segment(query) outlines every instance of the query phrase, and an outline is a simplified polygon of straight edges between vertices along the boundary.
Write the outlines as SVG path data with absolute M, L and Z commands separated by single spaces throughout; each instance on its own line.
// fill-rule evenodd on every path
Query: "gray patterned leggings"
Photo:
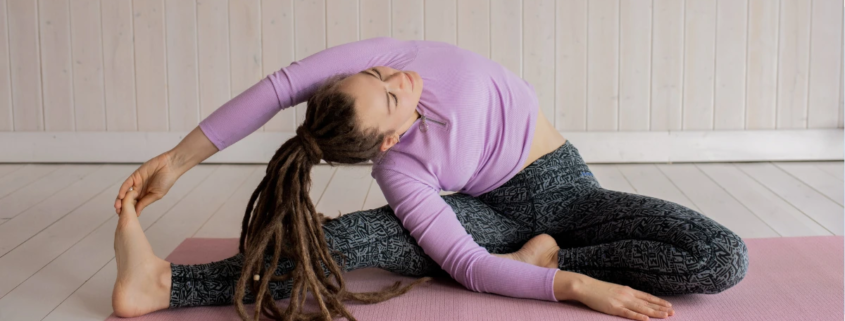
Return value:
M 479 245 L 496 254 L 518 251 L 531 237 L 544 233 L 553 236 L 560 247 L 559 268 L 605 281 L 628 286 L 655 295 L 674 295 L 692 293 L 716 294 L 735 285 L 744 278 L 749 265 L 746 245 L 739 236 L 713 220 L 684 206 L 660 199 L 601 188 L 575 147 L 567 141 L 564 145 L 536 160 L 503 185 L 478 197 L 457 193 L 443 196 L 467 231 Z M 449 276 L 423 250 L 395 216 L 389 206 L 348 213 L 323 225 L 328 245 L 348 257 L 344 271 L 370 267 L 380 268 L 405 276 Z M 172 272 L 171 307 L 218 305 L 233 304 L 234 290 L 241 271 L 243 256 L 238 254 L 230 258 L 206 264 L 192 265 L 171 264 Z M 270 291 L 277 300 L 291 297 L 292 280 L 270 283 Z M 293 269 L 294 261 L 283 259 L 274 272 L 280 275 Z M 247 288 L 246 304 L 254 302 L 254 297 Z

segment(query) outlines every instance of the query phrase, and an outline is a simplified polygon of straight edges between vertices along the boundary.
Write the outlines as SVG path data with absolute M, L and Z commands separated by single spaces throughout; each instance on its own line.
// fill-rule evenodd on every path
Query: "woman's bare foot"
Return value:
M 558 268 L 558 257 L 560 249 L 553 237 L 547 234 L 540 234 L 529 240 L 519 251 L 506 254 L 492 254 L 501 257 L 520 261 L 541 267 Z
M 169 307 L 171 279 L 170 263 L 155 256 L 135 213 L 135 204 L 138 192 L 133 190 L 128 192 L 123 201 L 115 236 L 114 246 L 118 271 L 117 278 L 113 291 L 112 304 L 115 315 L 121 317 L 132 317 L 142 315 Z

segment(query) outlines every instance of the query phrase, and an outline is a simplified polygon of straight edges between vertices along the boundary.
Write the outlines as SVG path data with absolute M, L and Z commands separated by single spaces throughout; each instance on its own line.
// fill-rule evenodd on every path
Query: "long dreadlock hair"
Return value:
M 368 304 L 378 303 L 406 293 L 415 286 L 432 279 L 428 277 L 418 279 L 403 288 L 398 282 L 378 292 L 353 293 L 348 291 L 340 268 L 330 255 L 321 224 L 330 219 L 317 212 L 309 196 L 311 168 L 324 158 L 330 165 L 360 163 L 384 156 L 380 149 L 384 137 L 395 132 L 380 133 L 374 128 L 364 128 L 356 115 L 353 98 L 337 90 L 339 82 L 351 74 L 339 74 L 327 79 L 307 102 L 306 120 L 296 131 L 297 135 L 281 145 L 268 165 L 265 176 L 252 194 L 243 219 L 239 248 L 245 259 L 241 275 L 236 286 L 235 303 L 237 312 L 243 320 L 250 320 L 243 303 L 246 286 L 250 286 L 255 298 L 255 309 L 252 319 L 257 321 L 261 313 L 275 320 L 329 320 L 340 315 L 352 321 L 356 320 L 341 302 L 349 299 Z M 293 284 L 289 305 L 283 312 L 276 304 L 268 290 L 268 283 L 291 280 Z M 293 271 L 283 275 L 273 275 L 280 258 L 292 259 L 295 264 Z M 307 292 L 311 292 L 320 309 L 319 313 L 304 313 L 302 309 Z M 265 268 L 265 257 L 270 255 L 269 268 Z M 331 275 L 325 276 L 322 264 L 329 269 Z M 345 257 L 339 251 L 331 251 L 340 254 L 345 265 Z

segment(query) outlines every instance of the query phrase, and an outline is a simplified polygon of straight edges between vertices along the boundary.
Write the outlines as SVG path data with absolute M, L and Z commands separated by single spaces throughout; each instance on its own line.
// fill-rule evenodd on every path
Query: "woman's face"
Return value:
M 394 135 L 386 137 L 382 147 L 383 152 L 398 142 L 399 135 L 405 132 L 413 123 L 416 119 L 416 107 L 419 102 L 423 86 L 422 78 L 416 72 L 407 70 L 398 70 L 384 66 L 377 66 L 345 78 L 337 89 L 355 98 L 355 110 L 366 128 L 377 128 L 382 133 L 394 130 Z

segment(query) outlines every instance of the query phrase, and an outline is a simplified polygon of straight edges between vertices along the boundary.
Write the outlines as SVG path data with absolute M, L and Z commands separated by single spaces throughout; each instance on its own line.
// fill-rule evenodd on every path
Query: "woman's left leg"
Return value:
M 538 219 L 538 232 L 551 234 L 561 247 L 558 259 L 560 269 L 580 273 L 609 282 L 625 285 L 655 295 L 672 295 L 692 293 L 712 294 L 721 292 L 739 283 L 745 276 L 749 263 L 746 245 L 740 237 L 719 223 L 687 207 L 668 201 L 651 197 L 598 188 L 583 192 L 569 207 L 547 212 L 546 220 Z
M 744 277 L 749 265 L 746 245 L 740 237 L 721 224 L 702 214 L 676 203 L 652 197 L 602 189 L 577 150 L 569 141 L 563 146 L 532 164 L 511 184 L 496 192 L 497 195 L 509 195 L 522 189 L 529 196 L 524 203 L 508 202 L 508 206 L 531 204 L 534 234 L 546 233 L 554 237 L 560 247 L 558 265 L 560 269 L 583 274 L 609 282 L 625 285 L 655 295 L 672 295 L 692 293 L 718 293 L 738 284 Z

